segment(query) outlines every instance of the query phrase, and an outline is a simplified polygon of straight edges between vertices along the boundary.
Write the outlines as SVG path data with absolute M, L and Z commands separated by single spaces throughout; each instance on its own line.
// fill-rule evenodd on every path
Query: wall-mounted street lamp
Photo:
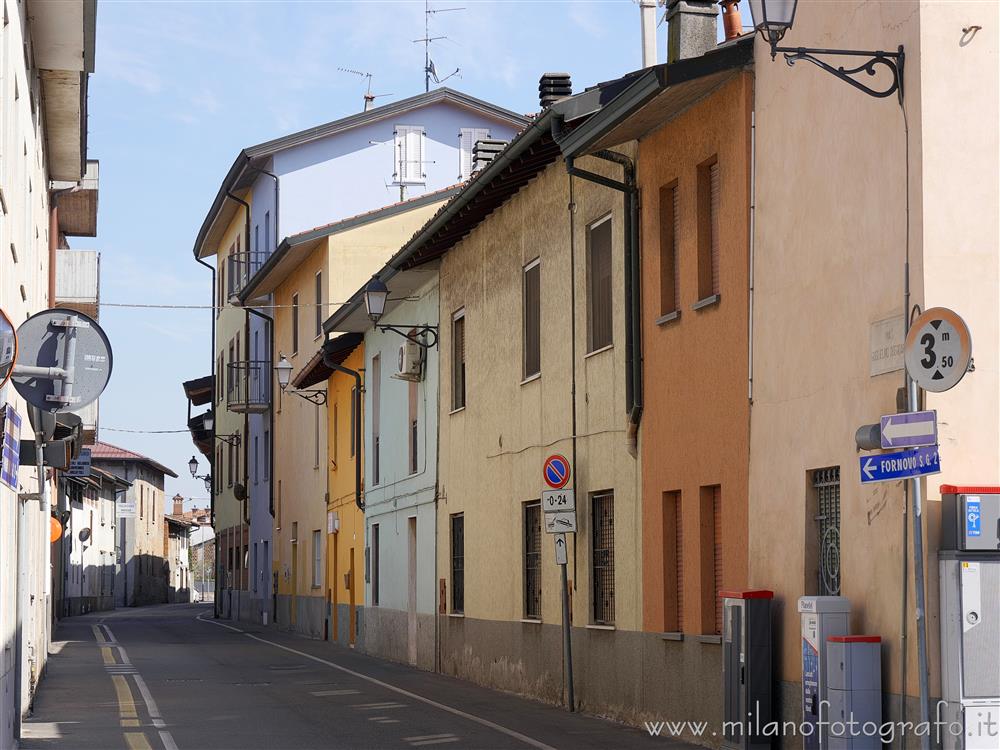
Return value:
M 884 98 L 896 93 L 902 103 L 904 55 L 903 46 L 899 46 L 896 52 L 849 50 L 799 47 L 782 47 L 777 45 L 793 24 L 798 0 L 750 0 L 750 7 L 755 28 L 770 45 L 772 61 L 780 51 L 790 67 L 800 60 L 808 61 L 873 97 Z M 883 89 L 872 88 L 854 77 L 860 74 L 876 76 L 876 66 L 884 66 L 892 75 L 891 85 Z M 864 57 L 870 58 L 859 66 L 852 68 L 831 65 L 817 56 Z
M 437 345 L 438 339 L 438 327 L 424 324 L 395 326 L 377 323 L 384 314 L 389 293 L 388 286 L 374 274 L 364 289 L 365 304 L 368 316 L 377 330 L 394 332 L 425 349 L 431 348 Z
M 208 411 L 203 418 L 202 423 L 203 429 L 213 434 L 214 438 L 234 447 L 238 447 L 241 442 L 241 438 L 238 433 L 215 435 L 213 430 L 214 424 L 214 417 L 212 413 Z
M 323 390 L 304 390 L 294 389 L 288 390 L 291 374 L 293 367 L 284 355 L 279 353 L 279 360 L 274 369 L 276 374 L 279 386 L 283 392 L 292 393 L 318 406 L 326 405 L 327 401 L 327 393 Z
M 192 478 L 199 479 L 203 479 L 207 491 L 211 493 L 213 489 L 211 474 L 202 475 L 198 475 L 197 472 L 199 464 L 195 456 L 193 456 L 189 462 L 188 465 Z

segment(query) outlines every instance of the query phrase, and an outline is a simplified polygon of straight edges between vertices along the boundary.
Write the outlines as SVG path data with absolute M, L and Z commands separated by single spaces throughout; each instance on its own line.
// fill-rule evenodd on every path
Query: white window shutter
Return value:
M 424 127 L 399 125 L 395 130 L 395 154 L 396 164 L 394 170 L 394 177 L 396 182 L 406 184 L 423 183 L 425 179 L 424 166 Z
M 459 136 L 460 145 L 459 164 L 460 169 L 458 179 L 465 180 L 471 175 L 473 164 L 472 158 L 473 154 L 473 149 L 475 142 L 473 129 L 467 128 L 461 128 Z

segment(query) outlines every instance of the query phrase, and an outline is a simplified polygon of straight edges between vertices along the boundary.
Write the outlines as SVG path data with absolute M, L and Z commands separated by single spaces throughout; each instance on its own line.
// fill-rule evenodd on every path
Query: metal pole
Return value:
M 922 514 L 922 486 L 919 478 L 912 478 L 911 491 L 913 502 L 913 524 L 914 566 L 919 680 L 920 700 L 920 719 L 922 726 L 927 727 L 929 720 L 929 698 L 926 626 Z M 908 388 L 908 407 L 911 412 L 918 410 L 918 385 L 910 378 Z M 929 730 L 921 733 L 921 750 L 930 750 L 930 735 Z
M 572 660 L 571 641 L 571 628 L 567 569 L 567 563 L 560 563 L 562 587 L 563 644 L 567 691 L 567 704 L 570 712 L 575 711 L 575 705 Z

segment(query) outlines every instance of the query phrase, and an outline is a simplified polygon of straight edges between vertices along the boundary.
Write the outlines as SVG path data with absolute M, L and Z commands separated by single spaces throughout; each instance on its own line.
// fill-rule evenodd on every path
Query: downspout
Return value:
M 277 175 L 265 169 L 254 167 L 257 172 L 264 174 L 270 177 L 274 180 L 275 187 L 274 196 L 274 236 L 275 242 L 274 246 L 275 250 L 278 248 L 280 235 L 279 228 L 279 199 L 280 183 Z
M 355 502 L 358 509 L 364 512 L 365 508 L 361 490 L 362 484 L 361 471 L 361 440 L 362 436 L 361 413 L 360 407 L 362 399 L 362 378 L 359 372 L 343 366 L 332 361 L 328 353 L 324 351 L 323 362 L 326 367 L 354 378 L 356 390 L 356 397 L 353 401 L 352 408 L 354 418 L 355 432 Z
M 574 156 L 564 156 L 568 174 L 623 192 L 625 207 L 624 233 L 625 255 L 625 282 L 624 286 L 626 313 L 626 398 L 628 414 L 628 448 L 633 457 L 637 455 L 637 440 L 643 405 L 642 388 L 641 310 L 639 252 L 639 199 L 636 181 L 634 160 L 620 153 L 602 149 L 591 156 L 622 165 L 624 181 L 619 181 L 576 167 Z M 563 131 L 563 119 L 558 117 L 553 119 L 551 128 L 553 137 L 557 143 Z

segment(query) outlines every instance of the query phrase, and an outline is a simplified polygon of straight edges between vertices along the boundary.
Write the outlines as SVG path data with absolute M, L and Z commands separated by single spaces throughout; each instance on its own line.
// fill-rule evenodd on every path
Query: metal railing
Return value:
M 231 411 L 240 413 L 245 412 L 259 413 L 268 410 L 270 401 L 271 365 L 269 361 L 236 361 L 228 364 L 226 382 L 227 408 Z
M 250 281 L 263 265 L 269 255 L 264 252 L 244 251 L 230 254 L 228 258 L 227 281 L 227 298 L 241 293 L 248 285 Z

